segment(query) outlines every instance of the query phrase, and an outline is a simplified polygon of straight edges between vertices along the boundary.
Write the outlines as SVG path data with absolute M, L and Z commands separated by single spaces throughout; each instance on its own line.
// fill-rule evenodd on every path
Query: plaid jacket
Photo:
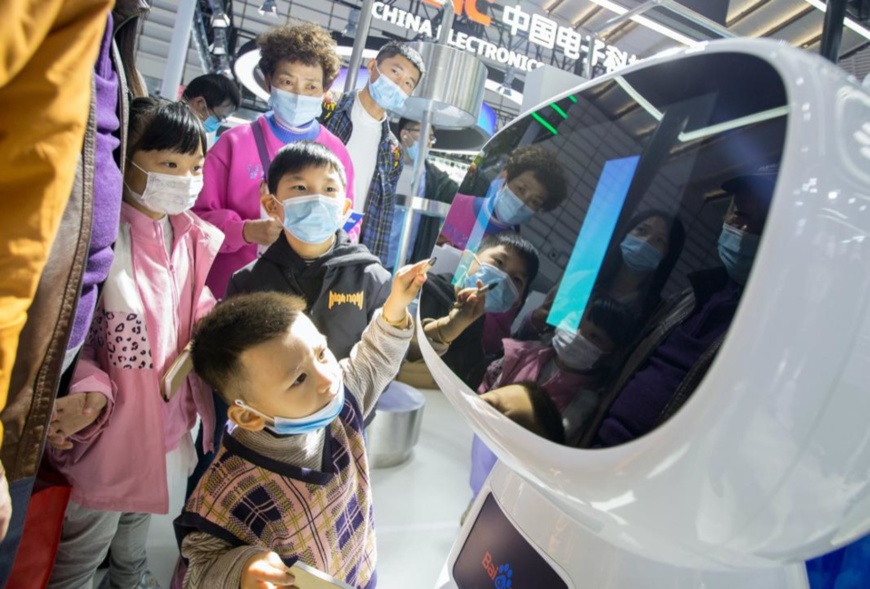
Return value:
M 383 264 L 387 263 L 390 235 L 395 204 L 396 187 L 403 168 L 402 155 L 398 139 L 392 134 L 387 119 L 383 123 L 381 138 L 378 150 L 376 168 L 367 194 L 360 240 L 375 255 L 380 258 Z M 327 129 L 347 144 L 353 131 L 351 112 L 357 92 L 342 94 L 336 101 L 330 94 L 324 101 L 321 122 Z
M 224 435 L 222 448 L 201 480 L 180 517 L 174 521 L 179 544 L 187 534 L 196 531 L 205 532 L 234 546 L 254 546 L 275 551 L 289 567 L 298 559 L 358 589 L 374 589 L 377 583 L 376 566 L 376 550 L 369 471 L 364 438 L 362 413 L 353 395 L 346 391 L 344 408 L 330 425 L 324 447 L 325 466 L 322 472 L 281 463 L 264 456 L 245 446 L 231 435 Z

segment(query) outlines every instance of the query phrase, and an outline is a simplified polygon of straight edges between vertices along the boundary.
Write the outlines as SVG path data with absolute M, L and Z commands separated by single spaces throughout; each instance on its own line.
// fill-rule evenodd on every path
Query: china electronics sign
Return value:
M 528 36 L 529 42 L 552 51 L 559 51 L 570 60 L 591 60 L 591 67 L 601 66 L 608 74 L 636 61 L 636 56 L 629 54 L 590 35 L 585 35 L 570 27 L 560 25 L 555 21 L 541 14 L 528 12 L 518 4 L 503 7 L 501 22 L 509 28 L 513 36 L 523 33 Z M 482 58 L 526 71 L 536 68 L 543 63 L 516 51 L 461 32 L 451 31 L 449 45 L 476 54 Z M 375 2 L 373 6 L 373 18 L 399 26 L 417 35 L 433 38 L 438 36 L 437 29 L 429 19 L 383 2 Z M 492 25 L 492 17 L 478 11 L 476 0 L 452 0 L 454 12 L 459 15 L 464 15 L 470 20 L 485 26 Z M 427 4 L 442 6 L 438 0 L 423 0 Z

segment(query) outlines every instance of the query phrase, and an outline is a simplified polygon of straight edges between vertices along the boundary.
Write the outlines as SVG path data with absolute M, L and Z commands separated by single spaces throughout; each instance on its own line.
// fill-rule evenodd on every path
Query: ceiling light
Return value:
M 211 54 L 215 56 L 223 56 L 227 55 L 226 44 L 226 34 L 224 29 L 220 28 L 214 30 L 214 34 L 213 41 L 210 47 Z
M 258 11 L 260 15 L 267 15 L 273 17 L 277 17 L 277 9 L 276 0 L 264 0 Z
M 700 45 L 701 42 L 679 33 L 644 16 L 640 15 L 631 16 L 631 20 L 637 23 L 672 39 L 685 45 L 694 47 Z M 589 0 L 592 2 L 621 16 L 630 10 L 609 0 Z
M 347 26 L 343 29 L 342 34 L 347 37 L 355 37 L 357 33 L 357 26 L 359 22 L 360 10 L 352 10 L 349 15 Z
M 216 4 L 212 15 L 211 22 L 212 27 L 216 29 L 223 29 L 228 28 L 231 24 L 228 16 L 220 5 Z
M 867 28 L 860 25 L 855 21 L 847 16 L 844 20 L 844 25 L 848 28 L 869 40 L 870 40 L 870 29 Z M 826 3 L 819 0 L 804 0 L 808 3 L 820 11 L 825 12 L 827 7 Z

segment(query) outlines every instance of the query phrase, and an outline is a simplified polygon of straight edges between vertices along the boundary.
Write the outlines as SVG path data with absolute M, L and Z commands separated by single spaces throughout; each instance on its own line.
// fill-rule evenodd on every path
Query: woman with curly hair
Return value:
M 445 220 L 438 243 L 447 243 L 461 250 L 466 249 L 473 234 L 471 249 L 475 249 L 484 236 L 510 230 L 516 230 L 540 211 L 554 210 L 565 198 L 567 194 L 564 172 L 554 153 L 538 145 L 531 145 L 516 149 L 510 155 L 501 174 L 491 182 L 485 196 L 479 197 L 458 193 Z
M 313 140 L 326 146 L 338 156 L 345 168 L 348 180 L 348 198 L 353 199 L 353 168 L 349 154 L 342 141 L 318 122 L 324 96 L 339 72 L 341 61 L 335 50 L 335 43 L 325 29 L 313 24 L 283 25 L 272 29 L 259 36 L 260 57 L 259 66 L 270 94 L 269 104 L 272 110 L 251 123 L 238 126 L 224 133 L 207 155 L 204 170 L 205 184 L 194 208 L 196 213 L 222 230 L 226 238 L 206 283 L 218 297 L 222 297 L 232 274 L 257 258 L 258 246 L 261 253 L 277 239 L 283 229 L 280 222 L 268 216 L 261 207 L 261 189 L 272 158 L 285 145 L 302 140 Z

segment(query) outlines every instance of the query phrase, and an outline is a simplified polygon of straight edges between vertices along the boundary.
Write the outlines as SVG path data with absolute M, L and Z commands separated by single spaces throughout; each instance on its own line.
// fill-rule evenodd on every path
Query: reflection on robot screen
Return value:
M 483 517 L 492 498 L 508 519 L 570 586 L 807 589 L 811 559 L 853 542 L 868 533 L 868 451 L 866 428 L 870 274 L 867 263 L 868 183 L 862 128 L 870 116 L 868 95 L 833 64 L 781 45 L 743 40 L 716 43 L 656 59 L 595 80 L 544 104 L 497 134 L 477 157 L 459 191 L 481 200 L 463 237 L 445 236 L 440 254 L 456 243 L 452 266 L 438 269 L 461 289 L 483 259 L 477 237 L 498 235 L 499 178 L 513 154 L 531 146 L 549 153 L 565 180 L 567 197 L 556 208 L 524 217 L 509 230 L 530 244 L 539 269 L 508 311 L 485 309 L 476 320 L 481 376 L 461 371 L 449 355 L 453 334 L 421 350 L 437 384 L 478 436 L 472 448 L 472 491 L 477 493 L 445 570 L 446 587 L 476 586 L 463 564 L 479 527 L 498 529 L 498 523 Z M 424 323 L 438 318 L 421 312 Z
M 785 105 L 783 88 L 774 84 L 763 95 L 727 96 L 702 85 L 694 96 L 670 95 L 643 72 L 605 83 L 602 89 L 562 100 L 558 106 L 569 115 L 553 135 L 528 117 L 489 144 L 460 190 L 476 191 L 480 197 L 458 195 L 438 242 L 462 252 L 450 283 L 456 289 L 493 276 L 479 274 L 491 245 L 483 240 L 507 231 L 522 238 L 524 250 L 539 270 L 527 273 L 527 286 L 516 293 L 485 293 L 486 311 L 464 331 L 441 338 L 442 360 L 478 394 L 516 383 L 533 383 L 547 393 L 562 417 L 567 444 L 589 448 L 611 447 L 641 437 L 669 418 L 686 402 L 712 362 L 727 333 L 749 275 L 775 185 L 786 125 L 782 115 L 759 116 L 729 127 L 722 122 Z M 431 287 L 421 298 L 421 318 L 448 325 Z M 514 409 L 509 416 L 527 427 L 542 418 Z M 544 302 L 533 309 L 523 305 L 529 293 L 545 293 Z M 568 198 L 543 198 L 564 191 Z M 520 404 L 531 412 L 533 403 Z M 454 293 L 442 287 L 442 296 Z M 505 397 L 518 394 L 510 388 Z

